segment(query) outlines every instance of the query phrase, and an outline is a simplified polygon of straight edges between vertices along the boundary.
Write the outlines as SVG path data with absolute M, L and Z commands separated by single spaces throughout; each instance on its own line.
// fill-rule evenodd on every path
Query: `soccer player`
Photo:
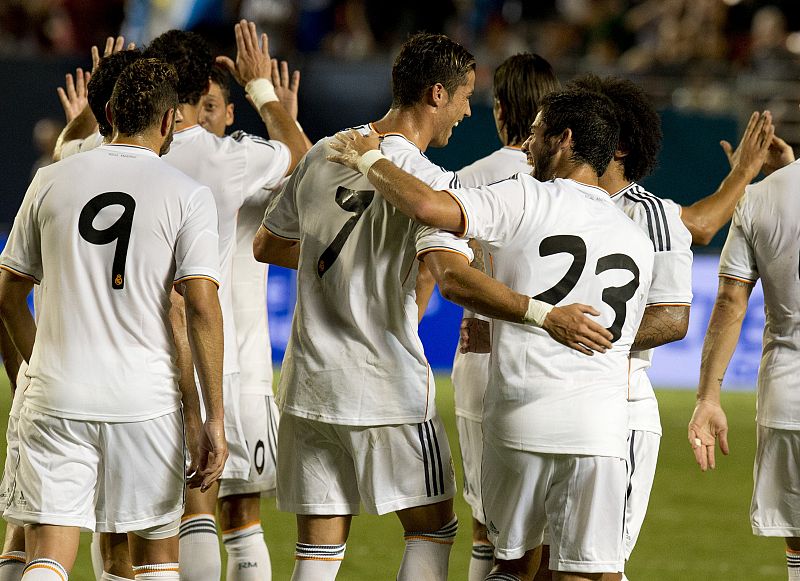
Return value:
M 800 579 L 800 523 L 796 507 L 800 504 L 797 466 L 800 447 L 800 427 L 796 381 L 798 366 L 797 314 L 800 310 L 800 281 L 798 277 L 798 256 L 800 252 L 800 208 L 797 197 L 800 166 L 795 162 L 769 175 L 760 182 L 749 186 L 737 206 L 720 261 L 718 293 L 704 341 L 696 406 L 688 427 L 688 438 L 701 471 L 716 468 L 715 447 L 717 439 L 722 453 L 729 454 L 727 419 L 719 399 L 725 373 L 736 346 L 752 289 L 759 278 L 763 283 L 766 319 L 757 395 L 757 447 L 754 469 L 754 488 L 751 506 L 751 524 L 754 535 L 785 537 L 788 580 Z M 769 146 L 770 133 L 759 135 L 763 147 Z
M 537 54 L 523 53 L 508 58 L 495 70 L 493 112 L 499 138 L 504 146 L 456 173 L 463 187 L 476 187 L 508 178 L 517 173 L 529 173 L 531 169 L 527 162 L 527 157 L 521 146 L 528 136 L 530 126 L 538 111 L 539 102 L 544 95 L 559 88 L 559 82 L 550 64 Z M 480 423 L 484 396 L 489 374 L 489 353 L 465 352 L 457 350 L 453 363 L 452 378 L 455 394 L 455 414 L 464 471 L 464 498 L 472 509 L 472 548 L 468 581 L 482 581 L 493 567 L 493 548 L 488 539 L 480 493 L 480 471 L 483 443 Z M 479 244 L 473 242 L 472 247 L 476 255 L 476 262 L 487 270 L 488 256 Z M 481 317 L 465 310 L 462 325 L 466 328 L 480 324 Z
M 272 139 L 268 140 L 240 133 L 233 137 L 218 138 L 197 124 L 201 108 L 200 99 L 207 89 L 214 59 L 206 42 L 197 34 L 175 30 L 166 32 L 152 42 L 145 53 L 174 63 L 178 72 L 181 120 L 176 126 L 174 144 L 164 160 L 212 189 L 219 218 L 221 281 L 220 292 L 225 334 L 224 383 L 226 407 L 226 429 L 231 455 L 221 482 L 219 508 L 220 526 L 235 580 L 260 579 L 269 574 L 269 556 L 261 528 L 259 493 L 252 490 L 265 484 L 250 482 L 251 477 L 258 477 L 257 441 L 248 446 L 243 428 L 240 404 L 240 369 L 235 318 L 233 310 L 231 273 L 236 242 L 237 215 L 244 205 L 259 205 L 264 211 L 269 194 L 294 167 L 305 151 L 305 143 L 295 122 L 279 102 L 271 78 L 272 68 L 266 35 L 258 36 L 254 24 L 243 21 L 235 26 L 237 53 L 235 63 L 225 56 L 218 59 L 245 89 L 265 123 Z M 183 578 L 192 581 L 217 581 L 222 573 L 214 513 L 218 495 L 216 488 L 207 492 L 188 491 L 186 516 L 181 525 L 181 558 Z M 256 388 L 263 394 L 263 383 Z
M 182 409 L 168 310 L 173 285 L 185 296 L 190 340 L 207 413 L 200 432 L 186 434 L 190 440 L 201 438 L 202 456 L 192 458 L 190 482 L 207 489 L 221 474 L 227 454 L 222 409 L 222 324 L 217 292 L 219 273 L 216 216 L 210 191 L 158 159 L 169 148 L 178 104 L 174 67 L 157 60 L 141 60 L 123 71 L 108 107 L 115 131 L 112 143 L 40 170 L 29 187 L 0 261 L 0 316 L 28 367 L 29 384 L 19 419 L 20 454 L 13 498 L 3 517 L 25 527 L 29 550 L 23 581 L 66 580 L 76 557 L 80 528 L 128 533 L 136 579 L 178 579 L 178 522 L 183 510 L 184 464 L 183 416 L 200 412 L 191 408 Z M 41 307 L 36 325 L 25 301 L 34 283 L 41 285 Z
M 455 487 L 447 437 L 435 407 L 435 384 L 416 331 L 418 314 L 414 289 L 420 260 L 426 261 L 446 298 L 466 283 L 469 287 L 460 300 L 474 310 L 523 323 L 536 321 L 578 348 L 577 341 L 602 351 L 608 343 L 602 328 L 579 314 L 596 310 L 576 305 L 541 317 L 528 318 L 529 306 L 540 303 L 514 292 L 467 265 L 472 255 L 466 243 L 442 232 L 418 226 L 387 204 L 359 173 L 327 161 L 329 138 L 316 144 L 304 158 L 266 214 L 253 246 L 257 260 L 298 269 L 298 299 L 277 397 L 282 412 L 278 443 L 278 507 L 297 514 L 298 540 L 293 581 L 327 581 L 335 578 L 344 555 L 350 524 L 362 504 L 369 513 L 396 513 L 405 531 L 406 545 L 398 580 L 446 580 L 450 549 L 458 527 L 452 504 Z M 438 189 L 457 185 L 457 176 L 431 163 L 423 153 L 429 146 L 445 146 L 455 126 L 470 113 L 469 101 L 474 85 L 474 58 L 464 48 L 443 35 L 420 33 L 406 40 L 392 68 L 393 105 L 383 118 L 357 130 L 365 134 L 374 129 L 383 135 L 382 152 Z
M 492 367 L 483 410 L 484 446 L 482 472 L 482 496 L 489 534 L 498 563 L 487 579 L 527 579 L 537 568 L 535 553 L 547 525 L 554 541 L 549 562 L 558 579 L 593 579 L 622 570 L 622 531 L 625 500 L 628 357 L 642 315 L 651 277 L 653 250 L 645 235 L 616 208 L 605 191 L 596 186 L 611 158 L 618 139 L 618 126 L 611 103 L 603 95 L 583 90 L 553 92 L 545 96 L 525 146 L 534 168 L 532 176 L 524 174 L 482 188 L 436 191 L 367 150 L 371 142 L 353 132 L 339 134 L 331 146 L 339 152 L 329 158 L 361 169 L 387 201 L 418 222 L 479 240 L 492 252 L 496 279 L 550 305 L 573 299 L 591 303 L 605 303 L 601 317 L 613 337 L 614 347 L 602 355 L 584 358 L 548 340 L 541 331 L 496 320 L 492 339 Z

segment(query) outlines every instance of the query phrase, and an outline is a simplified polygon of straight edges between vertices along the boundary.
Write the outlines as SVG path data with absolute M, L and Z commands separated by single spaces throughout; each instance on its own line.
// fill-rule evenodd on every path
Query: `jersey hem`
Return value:
M 126 423 L 150 421 L 173 413 L 181 409 L 181 403 L 179 402 L 172 406 L 158 411 L 148 412 L 136 415 L 130 415 L 109 417 L 108 415 L 92 414 L 47 408 L 36 403 L 26 399 L 24 406 L 29 408 L 33 411 L 50 416 L 70 420 L 107 423 Z
M 740 275 L 737 275 L 720 272 L 718 277 L 726 278 L 755 285 L 754 284 L 757 282 L 757 279 L 750 279 Z
M 300 238 L 293 237 L 284 235 L 277 232 L 274 228 L 262 223 L 262 224 L 267 231 L 274 236 L 281 239 L 294 242 L 299 242 Z
M 293 408 L 284 403 L 280 411 L 283 413 L 322 423 L 328 424 L 350 426 L 379 426 L 409 424 L 414 425 L 426 422 L 435 416 L 435 406 L 428 406 L 428 414 L 411 416 L 390 417 L 362 419 L 350 418 L 333 418 L 320 413 L 310 412 Z

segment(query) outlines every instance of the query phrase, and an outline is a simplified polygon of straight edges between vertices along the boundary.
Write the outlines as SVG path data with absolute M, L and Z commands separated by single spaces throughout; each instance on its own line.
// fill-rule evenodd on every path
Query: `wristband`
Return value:
M 547 315 L 553 308 L 553 305 L 548 304 L 548 303 L 531 298 L 529 302 L 526 314 L 523 318 L 523 322 L 541 328 Z
M 265 78 L 258 78 L 250 81 L 245 85 L 245 90 L 259 111 L 264 104 L 271 102 L 279 101 L 273 85 L 271 81 Z
M 370 150 L 360 157 L 357 163 L 358 170 L 366 177 L 370 169 L 375 163 L 381 159 L 387 159 L 385 155 L 382 154 L 380 150 Z

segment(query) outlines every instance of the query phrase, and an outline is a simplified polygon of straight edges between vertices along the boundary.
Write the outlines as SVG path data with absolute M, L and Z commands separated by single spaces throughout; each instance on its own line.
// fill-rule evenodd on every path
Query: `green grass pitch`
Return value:
M 627 567 L 627 574 L 634 581 L 673 581 L 691 579 L 697 581 L 777 580 L 786 578 L 782 540 L 758 538 L 751 534 L 748 515 L 752 481 L 752 464 L 755 447 L 755 393 L 732 393 L 724 395 L 723 402 L 729 417 L 731 456 L 718 458 L 716 471 L 702 474 L 696 466 L 686 436 L 686 426 L 693 408 L 694 394 L 689 391 L 658 390 L 664 432 L 657 473 L 647 518 L 636 549 Z M 349 581 L 394 579 L 403 551 L 402 529 L 396 517 L 363 515 L 354 519 L 345 559 L 338 578 Z M 292 571 L 295 530 L 293 515 L 277 512 L 270 500 L 261 514 L 272 560 L 274 580 L 289 580 Z M 456 498 L 456 509 L 461 525 L 451 556 L 450 580 L 466 580 L 471 545 L 469 509 L 459 494 Z M 439 409 L 447 428 L 455 458 L 457 482 L 462 478 L 455 428 L 452 387 L 447 377 L 441 376 L 437 380 Z M 88 549 L 90 535 L 83 535 L 81 553 L 70 578 L 76 581 L 93 580 Z M 10 406 L 10 391 L 4 381 L 0 386 L 0 408 L 6 412 Z M 0 427 L 4 435 L 8 414 L 3 412 Z

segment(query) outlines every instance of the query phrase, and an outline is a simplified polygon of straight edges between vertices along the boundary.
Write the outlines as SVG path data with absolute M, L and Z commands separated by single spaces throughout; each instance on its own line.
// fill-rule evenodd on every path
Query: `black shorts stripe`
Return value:
M 435 427 L 431 421 L 429 421 L 431 430 L 433 437 L 433 442 L 435 447 L 438 469 L 438 479 L 440 487 L 440 494 L 445 494 L 445 486 L 443 464 L 439 445 Z
M 270 405 L 270 397 L 265 395 L 265 402 L 268 416 L 267 443 L 271 458 L 272 458 L 273 466 L 276 466 L 276 440 L 277 442 L 275 420 L 272 408 Z
M 434 454 L 434 448 L 431 436 L 431 430 L 430 421 L 426 421 L 424 425 L 428 450 L 428 456 L 430 459 L 430 467 L 432 486 L 432 491 L 434 496 L 440 495 L 439 484 L 436 477 L 437 475 L 437 469 L 436 460 Z
M 429 498 L 431 495 L 431 486 L 428 465 L 428 458 L 425 443 L 423 428 L 423 424 L 418 424 L 418 430 L 423 460 L 423 469 L 425 477 L 426 489 L 426 494 Z
M 636 466 L 635 461 L 635 454 L 634 450 L 635 442 L 635 431 L 631 431 L 629 439 L 629 453 L 630 471 L 628 479 L 628 486 L 627 490 L 626 499 L 629 498 L 632 492 L 632 481 Z

